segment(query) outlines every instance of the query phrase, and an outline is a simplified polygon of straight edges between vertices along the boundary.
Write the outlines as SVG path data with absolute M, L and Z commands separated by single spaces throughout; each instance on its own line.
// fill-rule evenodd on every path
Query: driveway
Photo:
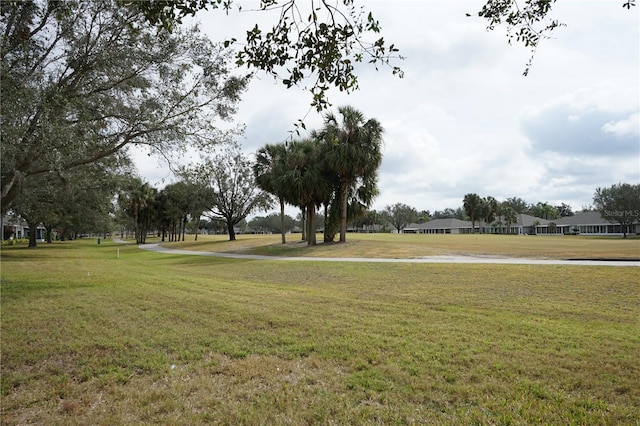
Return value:
M 566 260 L 546 259 L 512 258 L 505 257 L 467 256 L 430 256 L 398 259 L 390 258 L 331 258 L 309 257 L 290 257 L 257 255 L 207 252 L 173 249 L 162 247 L 158 244 L 139 245 L 140 249 L 163 253 L 219 257 L 226 258 L 278 261 L 302 261 L 325 262 L 353 262 L 376 263 L 446 263 L 469 264 L 502 264 L 525 265 L 572 265 L 595 266 L 640 267 L 640 261 L 606 260 Z

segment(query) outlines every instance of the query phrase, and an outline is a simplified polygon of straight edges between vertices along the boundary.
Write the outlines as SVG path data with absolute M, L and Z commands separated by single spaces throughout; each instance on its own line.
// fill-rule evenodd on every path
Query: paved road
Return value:
M 181 250 L 162 247 L 158 244 L 139 245 L 141 249 L 170 254 L 179 254 L 257 260 L 284 261 L 342 262 L 397 263 L 448 263 L 471 264 L 503 264 L 526 265 L 574 265 L 597 266 L 636 267 L 640 267 L 640 261 L 596 260 L 562 260 L 496 257 L 474 256 L 430 256 L 415 258 L 398 259 L 388 258 L 335 258 L 270 256 L 227 253 L 221 253 Z

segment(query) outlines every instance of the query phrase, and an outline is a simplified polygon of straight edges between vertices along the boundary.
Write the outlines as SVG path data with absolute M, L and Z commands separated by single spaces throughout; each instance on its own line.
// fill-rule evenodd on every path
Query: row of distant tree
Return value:
M 411 223 L 422 223 L 435 219 L 452 218 L 471 221 L 473 226 L 479 221 L 492 224 L 498 216 L 508 227 L 517 220 L 517 215 L 522 213 L 550 220 L 565 216 L 570 216 L 574 214 L 570 205 L 563 203 L 555 207 L 546 202 L 528 203 L 521 198 L 516 197 L 508 198 L 501 202 L 490 196 L 482 197 L 475 193 L 471 193 L 464 196 L 462 207 L 437 210 L 432 213 L 428 210 L 419 211 L 411 206 L 401 203 L 386 207 L 379 216 L 387 221 L 399 231 Z
M 237 228 L 242 232 L 287 233 L 299 229 L 304 239 L 309 231 L 315 236 L 316 226 L 325 232 L 327 241 L 331 241 L 340 223 L 340 181 L 318 154 L 326 140 L 317 137 L 315 142 L 308 141 L 277 147 L 289 152 L 288 163 L 279 164 L 284 174 L 279 174 L 274 157 L 261 158 L 268 147 L 259 151 L 256 162 L 249 160 L 237 146 L 228 146 L 200 165 L 180 170 L 181 179 L 159 190 L 129 173 L 113 173 L 114 168 L 91 165 L 74 169 L 74 174 L 61 181 L 59 176 L 49 175 L 50 179 L 40 178 L 27 194 L 17 200 L 10 213 L 22 217 L 34 229 L 41 224 L 46 228 L 49 242 L 54 234 L 65 240 L 83 234 L 105 234 L 114 232 L 135 235 L 137 243 L 144 243 L 149 233 L 160 234 L 163 241 L 184 240 L 186 233 L 194 233 L 196 239 L 199 232 L 226 233 L 233 240 Z M 366 208 L 375 193 L 375 187 L 370 187 L 371 192 L 363 191 L 363 179 L 355 179 L 356 185 L 347 186 L 350 201 L 347 207 L 348 227 L 357 231 L 372 232 L 399 231 L 411 223 L 423 223 L 433 219 L 450 218 L 490 223 L 497 219 L 508 227 L 517 220 L 517 214 L 523 213 L 550 220 L 574 214 L 570 205 L 564 203 L 554 206 L 546 202 L 529 203 L 517 196 L 500 201 L 491 196 L 483 197 L 473 193 L 465 195 L 461 207 L 422 211 L 403 203 L 397 203 L 378 211 Z M 611 222 L 630 225 L 640 219 L 640 184 L 619 183 L 607 188 L 597 188 L 593 196 L 594 207 L 583 207 L 582 211 L 597 210 Z M 301 208 L 301 213 L 295 218 L 275 213 L 246 220 L 248 216 L 262 210 L 269 211 L 275 204 L 273 197 L 259 187 L 267 188 L 279 182 L 284 185 L 283 193 L 270 189 L 282 201 Z M 325 198 L 310 199 L 314 208 L 296 201 L 295 194 L 323 194 Z M 319 205 L 325 207 L 318 212 L 314 207 Z M 37 245 L 33 234 L 32 246 Z M 304 224 L 314 224 L 311 229 Z
M 227 147 L 213 155 L 197 167 L 180 169 L 178 181 L 159 189 L 137 177 L 129 167 L 109 161 L 77 167 L 62 174 L 44 174 L 30 180 L 24 184 L 25 191 L 15 199 L 7 215 L 26 221 L 30 230 L 44 226 L 48 243 L 54 238 L 63 239 L 73 239 L 79 235 L 90 234 L 105 235 L 113 232 L 134 235 L 138 243 L 144 243 L 149 232 L 161 234 L 163 240 L 174 241 L 183 238 L 186 231 L 194 232 L 200 225 L 201 216 L 211 220 L 216 231 L 223 224 L 224 231 L 233 235 L 234 226 L 252 212 L 260 208 L 266 209 L 271 207 L 271 198 L 255 186 L 250 160 L 240 152 L 238 147 L 224 145 Z M 35 232 L 30 232 L 29 247 L 36 247 Z
M 377 231 L 384 232 L 394 229 L 400 231 L 407 226 L 414 223 L 423 223 L 436 219 L 453 218 L 463 220 L 471 220 L 470 215 L 464 207 L 448 208 L 431 212 L 427 210 L 419 210 L 405 203 L 398 203 L 388 206 L 381 210 L 368 210 L 362 215 L 349 223 L 351 230 L 367 232 Z M 491 203 L 483 204 L 482 211 L 487 208 L 486 215 L 490 217 L 483 216 L 481 220 L 493 222 L 498 215 L 509 226 L 517 220 L 517 214 L 523 213 L 542 218 L 554 219 L 565 216 L 570 216 L 574 214 L 570 206 L 563 203 L 559 206 L 551 206 L 547 203 L 539 202 L 535 204 L 529 204 L 519 198 L 511 198 L 499 203 L 497 210 L 493 197 L 488 197 Z M 280 215 L 275 213 L 265 216 L 258 216 L 247 222 L 248 230 L 258 232 L 280 233 L 283 228 L 288 232 L 301 226 L 300 215 L 296 219 L 284 214 L 284 228 L 280 222 Z M 489 205 L 494 209 L 488 210 Z
M 491 196 L 482 197 L 475 193 L 469 193 L 464 196 L 462 206 L 455 209 L 448 208 L 442 211 L 436 211 L 432 214 L 428 211 L 419 212 L 409 206 L 402 204 L 398 204 L 386 208 L 384 214 L 398 230 L 412 222 L 418 223 L 439 218 L 453 218 L 472 221 L 472 228 L 479 221 L 490 224 L 497 220 L 505 224 L 507 229 L 516 222 L 518 214 L 526 214 L 543 219 L 552 220 L 574 215 L 572 207 L 565 203 L 554 206 L 546 202 L 529 203 L 518 197 L 508 198 L 501 202 Z M 640 221 L 640 184 L 619 183 L 607 188 L 597 188 L 593 197 L 594 206 L 583 207 L 581 212 L 596 210 L 601 212 L 602 216 L 611 222 L 629 225 Z
M 546 202 L 529 203 L 518 197 L 513 197 L 500 201 L 491 196 L 481 197 L 473 192 L 463 197 L 463 205 L 456 208 L 448 208 L 431 212 L 427 210 L 420 211 L 408 204 L 398 203 L 388 206 L 381 210 L 368 210 L 349 223 L 351 230 L 369 232 L 376 231 L 385 232 L 395 228 L 398 232 L 412 223 L 422 223 L 437 219 L 452 218 L 471 221 L 475 223 L 480 221 L 489 224 L 497 220 L 505 224 L 507 228 L 517 221 L 517 214 L 526 214 L 543 219 L 552 220 L 575 215 L 572 207 L 564 202 L 554 206 Z M 607 188 L 597 188 L 593 198 L 594 206 L 583 206 L 580 212 L 599 211 L 609 221 L 626 225 L 640 221 L 640 185 L 621 183 Z M 300 217 L 295 219 L 287 215 L 281 216 L 275 213 L 267 216 L 257 216 L 247 223 L 248 229 L 254 232 L 267 232 L 271 233 L 289 232 L 300 226 Z
M 324 127 L 304 139 L 276 145 L 267 145 L 258 151 L 255 160 L 250 159 L 234 143 L 222 143 L 198 164 L 177 168 L 178 181 L 158 189 L 117 167 L 101 167 L 91 164 L 68 171 L 63 181 L 60 174 L 45 174 L 29 181 L 29 190 L 14 200 L 11 213 L 25 219 L 32 230 L 44 223 L 50 242 L 54 229 L 60 238 L 74 238 L 77 234 L 118 232 L 135 235 L 136 243 L 144 244 L 149 233 L 161 234 L 162 241 L 184 240 L 187 230 L 197 233 L 203 225 L 219 233 L 221 223 L 230 240 L 234 240 L 236 229 L 248 216 L 261 210 L 269 211 L 278 199 L 283 210 L 285 203 L 301 208 L 301 232 L 310 245 L 315 244 L 317 224 L 322 221 L 325 241 L 332 241 L 339 230 L 341 241 L 345 241 L 347 221 L 363 217 L 377 193 L 377 170 L 382 160 L 381 147 L 382 126 L 376 119 L 365 119 L 362 113 L 351 107 L 340 107 L 337 115 L 326 113 Z M 285 218 L 281 215 L 279 230 L 286 231 Z M 30 246 L 36 247 L 35 233 L 31 233 Z M 322 208 L 321 220 L 317 219 L 318 208 Z

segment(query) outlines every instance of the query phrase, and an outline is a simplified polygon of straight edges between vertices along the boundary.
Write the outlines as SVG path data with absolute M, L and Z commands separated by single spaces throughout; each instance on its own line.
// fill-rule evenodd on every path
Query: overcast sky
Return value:
M 464 195 L 473 192 L 501 200 L 518 196 L 530 203 L 541 201 L 555 205 L 565 202 L 577 210 L 591 204 L 595 189 L 621 182 L 640 183 L 640 10 L 640 5 L 629 10 L 622 8 L 623 0 L 560 0 L 554 5 L 553 17 L 567 24 L 540 44 L 527 78 L 522 75 L 531 52 L 522 45 L 508 46 L 504 27 L 488 33 L 481 18 L 464 16 L 480 9 L 483 1 L 356 1 L 379 19 L 386 42 L 395 44 L 406 59 L 397 63 L 406 72 L 403 80 L 393 76 L 390 69 L 359 68 L 359 91 L 347 95 L 334 91 L 328 94 L 333 106 L 350 105 L 362 111 L 367 118 L 377 118 L 384 127 L 384 158 L 379 173 L 380 194 L 372 207 L 377 210 L 400 201 L 422 211 L 461 207 Z M 282 142 L 288 138 L 295 122 L 309 113 L 310 95 L 302 89 L 287 89 L 269 77 L 260 74 L 251 83 L 238 110 L 237 121 L 246 124 L 246 134 L 240 140 L 245 151 L 251 154 L 266 143 Z M 248 13 L 227 16 L 219 12 L 201 12 L 197 17 L 203 29 L 215 42 L 234 36 L 241 40 L 245 31 L 266 17 Z M 154 185 L 170 176 L 168 169 L 148 160 L 137 168 Z M 308 129 L 321 128 L 323 118 L 312 110 L 305 120 Z

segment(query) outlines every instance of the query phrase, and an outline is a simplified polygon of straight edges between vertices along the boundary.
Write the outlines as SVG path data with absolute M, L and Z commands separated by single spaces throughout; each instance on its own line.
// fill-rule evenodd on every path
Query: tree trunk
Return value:
M 324 235 L 323 242 L 327 243 L 329 242 L 333 242 L 333 239 L 335 235 L 332 229 L 331 230 L 332 227 L 330 221 L 330 214 L 328 210 L 328 204 L 324 204 Z
M 236 239 L 234 227 L 234 224 L 231 223 L 231 221 L 227 221 L 227 225 L 229 236 L 229 241 L 235 241 Z
M 52 226 L 47 226 L 45 227 L 46 231 L 46 242 L 49 244 L 53 243 L 52 242 Z
M 137 244 L 146 244 L 146 238 L 148 227 L 148 221 L 145 217 L 138 226 L 139 238 L 138 236 L 139 243 Z
M 136 240 L 136 244 L 139 244 L 139 231 L 138 216 L 136 215 L 134 215 L 134 230 L 133 228 L 135 238 Z
M 339 242 L 342 243 L 346 242 L 347 218 L 347 207 L 348 195 L 347 186 L 346 182 L 341 182 L 341 191 L 340 223 L 340 235 Z
M 307 244 L 310 246 L 314 246 L 317 244 L 316 231 L 315 210 L 315 206 L 312 202 L 307 208 L 307 216 L 308 214 L 307 222 L 308 226 L 307 233 Z
M 306 209 L 305 207 L 301 207 L 301 222 L 302 236 L 301 240 L 304 241 L 306 240 L 307 231 L 306 214 Z
M 33 223 L 27 222 L 29 227 L 29 243 L 28 248 L 36 248 L 37 246 L 37 241 L 36 237 L 37 227 L 38 223 Z
M 286 244 L 286 234 L 284 224 L 285 207 L 285 203 L 283 198 L 279 198 L 280 206 L 280 212 L 281 232 L 281 240 L 282 244 Z

